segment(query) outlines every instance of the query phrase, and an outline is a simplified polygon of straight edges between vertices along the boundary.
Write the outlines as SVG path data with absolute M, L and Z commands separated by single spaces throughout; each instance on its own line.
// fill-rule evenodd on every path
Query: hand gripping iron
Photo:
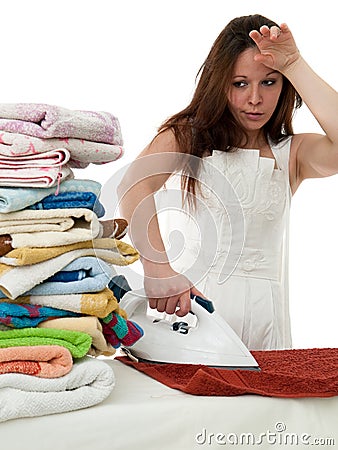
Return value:
M 197 364 L 230 369 L 244 369 L 259 370 L 258 364 L 247 348 L 229 325 L 214 309 L 211 301 L 197 296 L 192 297 L 190 313 L 183 317 L 179 317 L 174 314 L 161 313 L 156 310 L 149 308 L 147 298 L 143 289 L 126 292 L 119 304 L 126 312 L 129 319 L 134 321 L 143 328 L 144 334 L 137 342 L 130 347 L 123 347 L 123 351 L 134 360 L 147 362 L 189 364 Z

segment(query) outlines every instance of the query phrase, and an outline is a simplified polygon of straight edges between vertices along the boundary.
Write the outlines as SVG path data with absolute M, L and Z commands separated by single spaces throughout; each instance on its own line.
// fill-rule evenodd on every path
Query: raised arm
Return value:
M 175 312 L 177 305 L 180 309 L 175 313 L 182 316 L 188 313 L 190 308 L 190 292 L 197 295 L 201 295 L 192 285 L 188 279 L 171 268 L 160 232 L 156 211 L 154 195 L 164 184 L 169 177 L 177 168 L 182 155 L 178 150 L 177 144 L 172 132 L 168 130 L 159 134 L 143 151 L 130 166 L 118 188 L 121 212 L 128 221 L 129 225 L 129 234 L 134 246 L 139 251 L 144 270 L 144 287 L 149 300 L 149 305 L 159 311 L 165 311 L 170 314 Z
M 254 58 L 267 66 L 279 71 L 289 79 L 322 128 L 325 134 L 300 134 L 293 137 L 293 142 L 296 147 L 299 183 L 306 178 L 331 176 L 338 173 L 338 128 L 337 124 L 338 112 L 338 93 L 314 72 L 302 57 L 296 46 L 294 39 L 287 25 L 283 23 L 280 28 L 263 26 L 259 31 L 255 30 L 250 33 L 250 37 L 254 40 L 261 53 Z

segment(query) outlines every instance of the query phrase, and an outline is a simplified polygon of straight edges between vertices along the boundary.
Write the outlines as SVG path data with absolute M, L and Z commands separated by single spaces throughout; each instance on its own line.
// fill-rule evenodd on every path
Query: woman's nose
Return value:
M 262 102 L 262 98 L 259 87 L 252 87 L 249 94 L 249 103 L 253 105 L 256 105 Z

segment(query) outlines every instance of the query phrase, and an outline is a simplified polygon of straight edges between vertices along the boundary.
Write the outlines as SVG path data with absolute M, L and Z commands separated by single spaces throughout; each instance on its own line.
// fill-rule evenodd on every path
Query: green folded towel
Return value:
M 71 353 L 74 358 L 80 358 L 86 355 L 91 346 L 92 339 L 90 335 L 86 333 L 75 331 L 57 329 L 25 328 L 20 329 L 15 329 L 7 331 L 0 331 L 0 348 L 4 348 L 18 346 L 52 345 L 59 345 L 67 348 Z

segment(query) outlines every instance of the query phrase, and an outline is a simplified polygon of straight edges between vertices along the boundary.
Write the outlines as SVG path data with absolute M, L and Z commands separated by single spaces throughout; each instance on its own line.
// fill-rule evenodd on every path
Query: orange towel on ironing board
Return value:
M 260 371 L 240 370 L 232 370 L 213 368 L 202 365 L 166 364 L 133 362 L 126 357 L 117 358 L 122 362 L 135 368 L 162 383 L 174 389 L 178 389 L 190 394 L 206 396 L 231 396 L 247 394 L 255 394 L 266 396 L 291 398 L 296 397 L 329 397 L 338 395 L 338 348 L 320 348 L 314 349 L 251 351 L 261 369 Z

